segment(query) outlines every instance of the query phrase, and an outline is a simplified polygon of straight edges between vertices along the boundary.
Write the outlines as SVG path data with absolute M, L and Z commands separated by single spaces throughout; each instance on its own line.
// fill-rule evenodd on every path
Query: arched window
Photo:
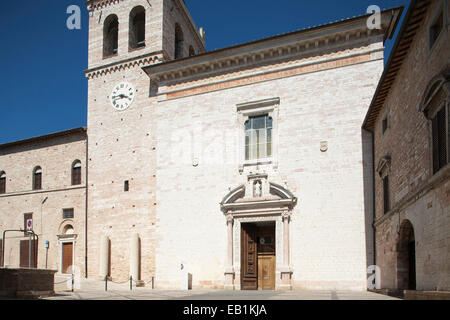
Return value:
M 423 95 L 420 108 L 426 117 L 431 120 L 432 138 L 432 150 L 433 174 L 437 173 L 448 164 L 450 163 L 450 90 L 448 85 L 450 82 L 450 69 L 446 69 L 430 81 Z
M 108 16 L 105 20 L 104 24 L 103 39 L 103 51 L 104 57 L 108 57 L 117 54 L 118 50 L 118 33 L 119 25 L 118 18 L 115 14 Z
M 37 166 L 33 171 L 33 190 L 41 190 L 42 188 L 42 171 L 41 167 Z
M 143 47 L 145 46 L 145 10 L 143 6 L 138 6 L 133 9 L 130 13 L 129 22 L 129 48 L 131 49 Z
M 0 194 L 2 194 L 6 193 L 6 173 L 3 171 L 1 171 L 0 174 Z
M 175 26 L 175 59 L 183 58 L 184 42 L 184 38 L 183 33 L 181 28 L 177 23 Z
M 81 183 L 81 161 L 77 160 L 73 162 L 72 167 L 72 171 L 71 169 L 72 175 L 71 173 L 72 181 L 72 185 L 80 185 Z
M 191 45 L 189 48 L 189 55 L 190 57 L 195 56 L 195 51 L 193 47 Z

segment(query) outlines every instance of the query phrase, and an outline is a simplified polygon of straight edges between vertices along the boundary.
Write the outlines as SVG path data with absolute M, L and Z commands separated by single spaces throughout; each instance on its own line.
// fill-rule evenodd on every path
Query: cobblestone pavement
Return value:
M 71 285 L 71 281 L 60 283 L 67 279 L 61 276 L 55 276 L 55 286 L 56 296 L 45 298 L 47 300 L 234 300 L 232 301 L 241 300 L 399 300 L 391 297 L 370 292 L 338 291 L 329 290 L 325 291 L 237 291 L 211 290 L 198 290 L 184 291 L 152 289 L 148 287 L 130 289 L 129 282 L 119 284 L 108 282 L 108 291 L 105 291 L 105 282 L 87 279 L 81 279 L 79 283 L 75 283 L 74 293 L 70 291 Z

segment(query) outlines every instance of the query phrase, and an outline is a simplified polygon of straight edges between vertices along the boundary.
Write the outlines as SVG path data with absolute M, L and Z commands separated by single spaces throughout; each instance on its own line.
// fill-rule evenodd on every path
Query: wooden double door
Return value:
M 276 266 L 275 237 L 275 223 L 271 225 L 242 224 L 241 237 L 241 290 L 275 290 L 275 270 Z
M 21 240 L 20 243 L 20 267 L 23 268 L 37 268 L 37 256 L 38 240 Z

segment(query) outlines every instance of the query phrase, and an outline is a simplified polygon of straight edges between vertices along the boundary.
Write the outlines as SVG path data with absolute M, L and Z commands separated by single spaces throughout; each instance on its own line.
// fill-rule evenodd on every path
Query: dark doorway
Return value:
M 401 224 L 400 231 L 399 240 L 397 246 L 397 279 L 398 289 L 403 290 L 416 290 L 416 251 L 414 230 L 412 225 L 410 221 L 406 220 Z

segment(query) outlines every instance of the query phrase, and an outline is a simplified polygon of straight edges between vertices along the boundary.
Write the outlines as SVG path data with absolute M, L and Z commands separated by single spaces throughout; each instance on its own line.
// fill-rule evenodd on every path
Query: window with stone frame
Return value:
M 236 105 L 237 109 L 237 118 L 239 125 L 239 172 L 243 172 L 244 168 L 257 165 L 271 165 L 274 169 L 278 168 L 278 118 L 280 102 L 280 97 L 247 102 Z
M 3 171 L 1 171 L 0 174 L 0 194 L 2 194 L 6 193 L 6 173 Z
M 69 208 L 67 209 L 63 209 L 63 219 L 73 219 L 74 217 L 74 210 L 73 208 Z
M 41 190 L 42 188 L 42 171 L 41 167 L 37 166 L 33 171 L 33 190 Z
M 431 134 L 431 138 L 430 140 L 431 146 L 432 171 L 434 175 L 450 163 L 450 79 L 450 69 L 448 69 L 443 72 L 432 79 L 426 89 L 421 102 L 420 109 L 424 114 L 426 118 L 430 120 Z
M 267 159 L 272 156 L 272 134 L 273 122 L 272 118 L 267 115 L 260 116 L 251 117 L 246 121 L 245 126 L 245 161 L 251 160 Z
M 392 154 L 388 153 L 380 159 L 377 166 L 376 171 L 381 179 L 382 191 L 382 209 L 383 215 L 391 211 L 390 187 L 391 162 L 391 155 Z
M 432 132 L 433 166 L 433 173 L 436 173 L 449 163 L 450 136 L 449 128 L 450 124 L 450 120 L 448 107 L 443 105 L 432 119 Z

